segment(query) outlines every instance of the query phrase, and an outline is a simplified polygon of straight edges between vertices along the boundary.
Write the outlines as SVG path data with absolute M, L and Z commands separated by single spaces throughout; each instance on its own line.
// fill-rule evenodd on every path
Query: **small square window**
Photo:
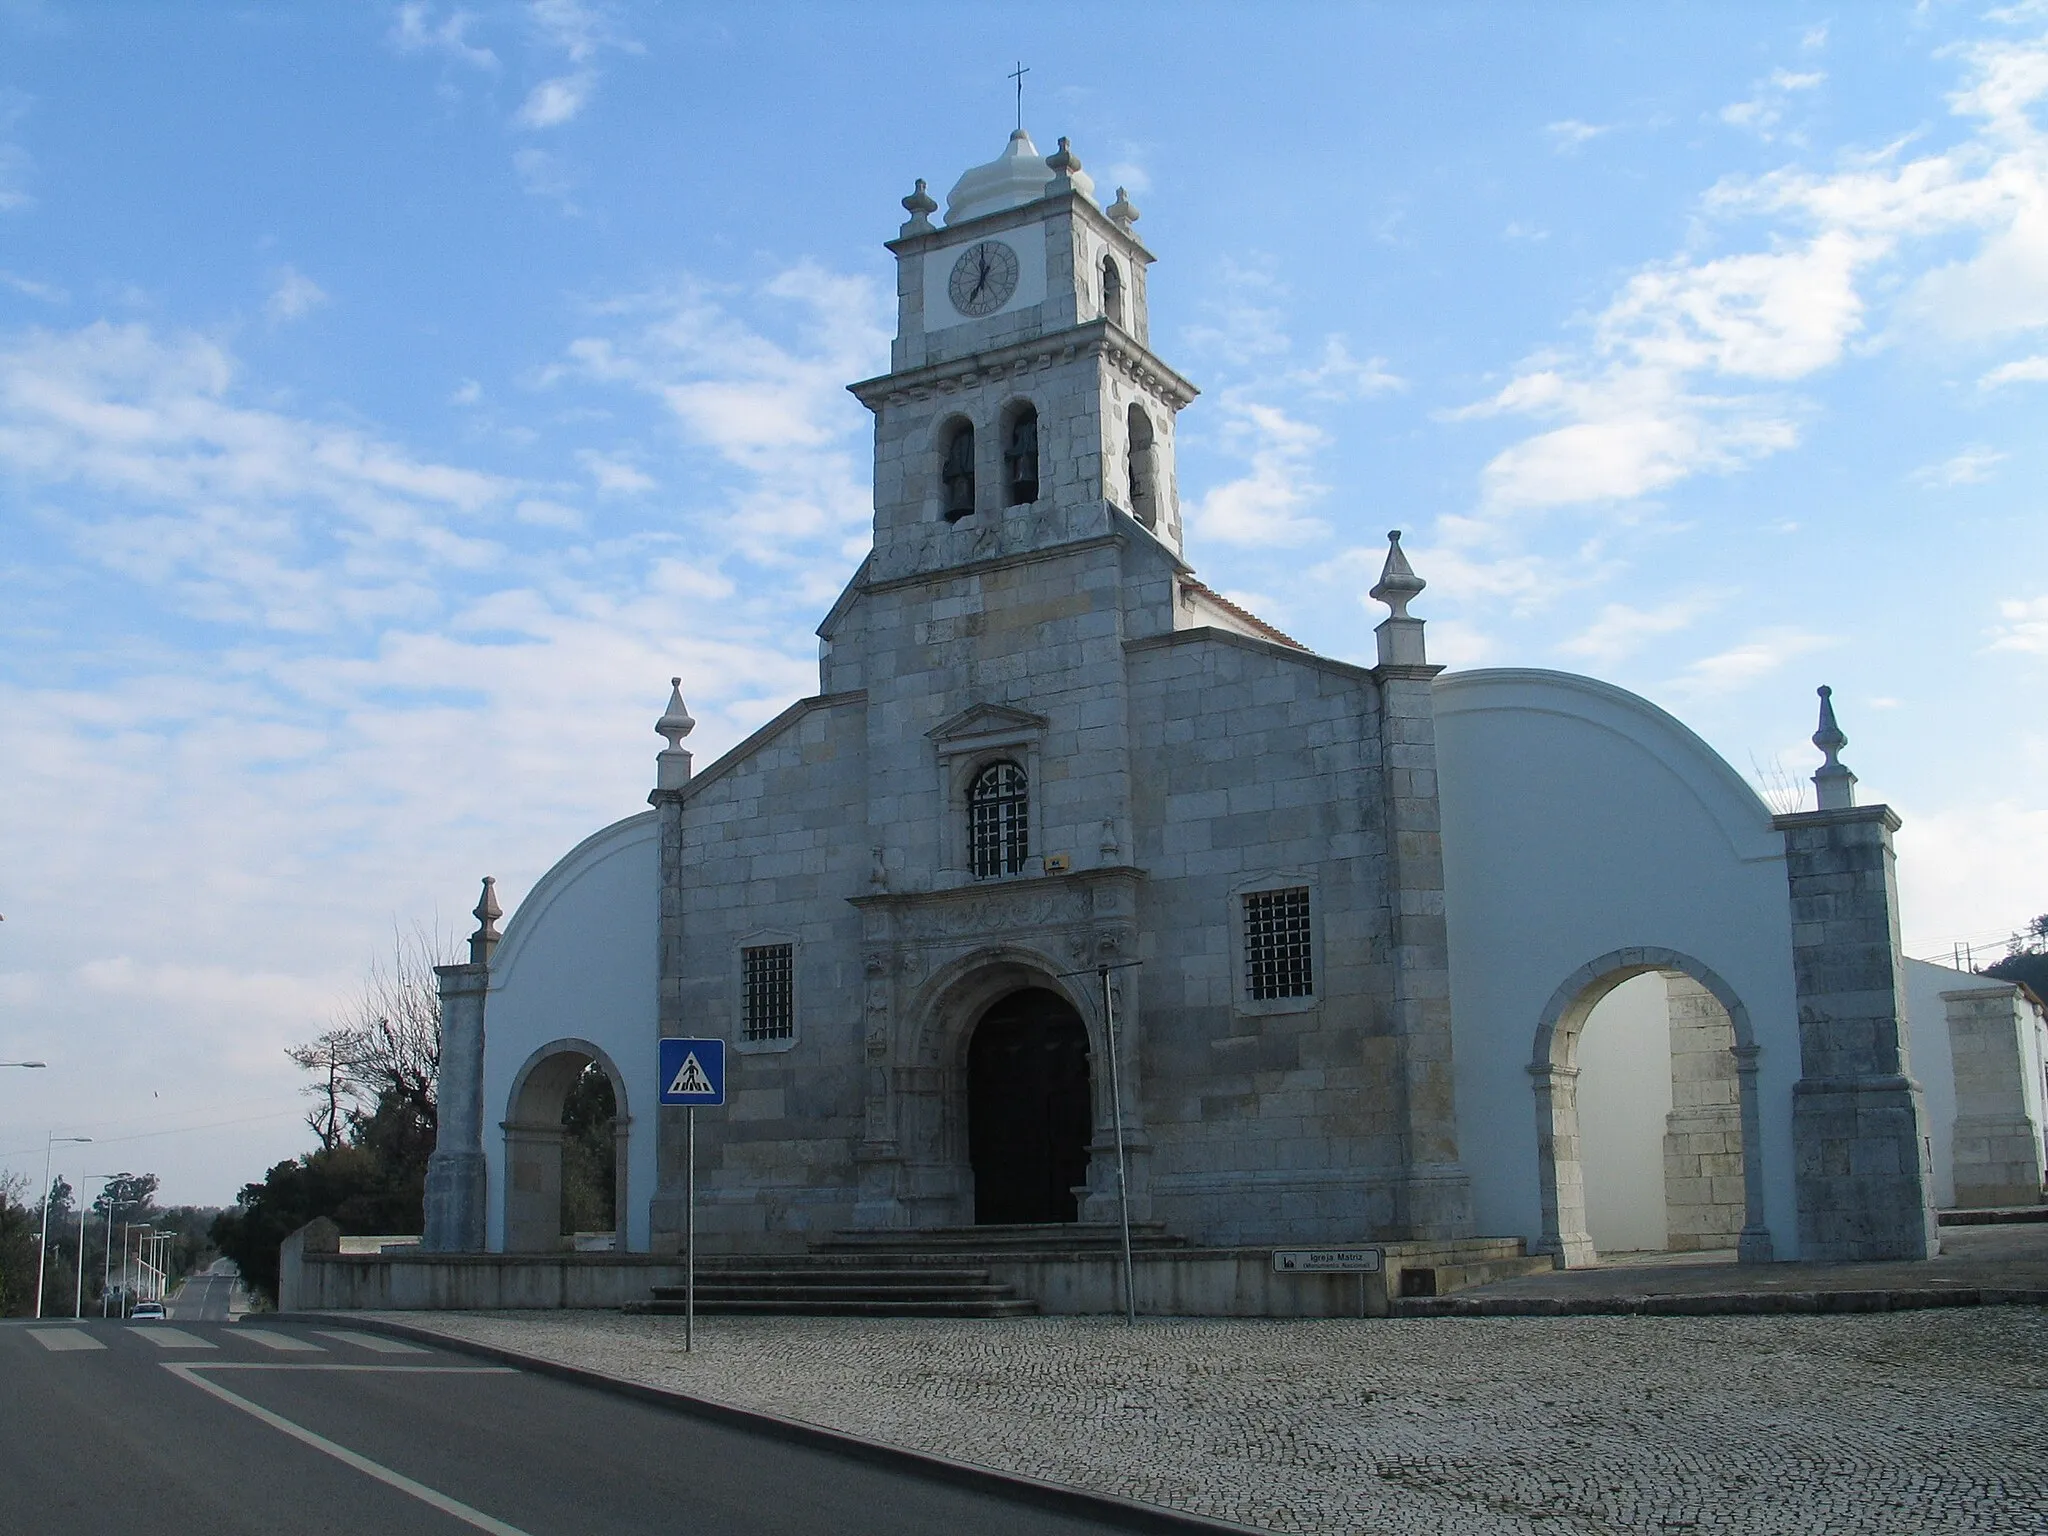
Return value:
M 1310 915 L 1310 891 L 1306 886 L 1244 894 L 1244 946 L 1247 997 L 1256 1001 L 1313 996 L 1314 991 Z
M 751 1042 L 786 1040 L 794 1036 L 793 984 L 793 945 L 785 943 L 742 948 L 743 992 L 743 1040 Z

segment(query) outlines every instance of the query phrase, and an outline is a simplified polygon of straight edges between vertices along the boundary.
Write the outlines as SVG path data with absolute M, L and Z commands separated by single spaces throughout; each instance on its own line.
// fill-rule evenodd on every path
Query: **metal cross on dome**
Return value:
M 1015 82 L 1017 106 L 1017 127 L 1021 132 L 1022 126 L 1021 101 L 1024 75 L 1031 71 L 1018 60 L 1017 68 L 1007 76 Z

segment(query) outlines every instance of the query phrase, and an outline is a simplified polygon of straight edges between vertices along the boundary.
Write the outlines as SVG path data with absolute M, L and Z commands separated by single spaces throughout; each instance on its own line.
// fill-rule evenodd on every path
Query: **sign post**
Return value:
M 710 1038 L 662 1038 L 659 1042 L 660 1104 L 686 1108 L 685 1346 L 688 1353 L 694 1346 L 695 1110 L 699 1107 L 722 1107 L 726 1101 L 726 1073 L 725 1040 Z
M 1384 1250 L 1367 1246 L 1318 1249 L 1274 1250 L 1272 1257 L 1274 1273 L 1335 1273 L 1352 1272 L 1358 1274 L 1359 1316 L 1367 1316 L 1367 1275 L 1381 1273 L 1384 1267 Z

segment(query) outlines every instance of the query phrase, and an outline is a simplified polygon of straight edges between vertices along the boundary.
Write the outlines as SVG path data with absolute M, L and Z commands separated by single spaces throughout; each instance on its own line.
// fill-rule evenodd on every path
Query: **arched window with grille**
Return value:
M 970 423 L 960 419 L 947 430 L 941 469 L 944 516 L 948 522 L 957 522 L 975 511 L 976 491 L 974 430 Z
M 976 879 L 1021 873 L 1029 854 L 1027 777 L 1022 767 L 1012 760 L 999 760 L 983 768 L 972 780 L 968 801 L 970 861 Z

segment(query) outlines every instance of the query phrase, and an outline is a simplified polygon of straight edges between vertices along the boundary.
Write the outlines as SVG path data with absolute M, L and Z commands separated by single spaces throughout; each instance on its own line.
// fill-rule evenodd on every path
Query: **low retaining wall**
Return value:
M 677 1256 L 600 1253 L 508 1254 L 343 1253 L 337 1228 L 323 1218 L 294 1233 L 282 1246 L 279 1305 L 283 1311 L 410 1310 L 611 1309 L 648 1298 L 652 1286 L 684 1284 L 685 1269 Z M 1274 1272 L 1271 1249 L 1154 1249 L 1134 1254 L 1133 1275 L 1138 1312 L 1158 1316 L 1324 1317 L 1388 1316 L 1392 1296 L 1441 1294 L 1531 1268 L 1519 1239 L 1475 1239 L 1454 1242 L 1382 1244 L 1387 1268 L 1380 1274 Z M 1122 1311 L 1121 1256 L 1112 1250 L 1071 1253 L 947 1254 L 930 1262 L 980 1268 L 1054 1315 L 1112 1314 Z M 744 1261 L 721 1255 L 699 1260 L 700 1279 Z

